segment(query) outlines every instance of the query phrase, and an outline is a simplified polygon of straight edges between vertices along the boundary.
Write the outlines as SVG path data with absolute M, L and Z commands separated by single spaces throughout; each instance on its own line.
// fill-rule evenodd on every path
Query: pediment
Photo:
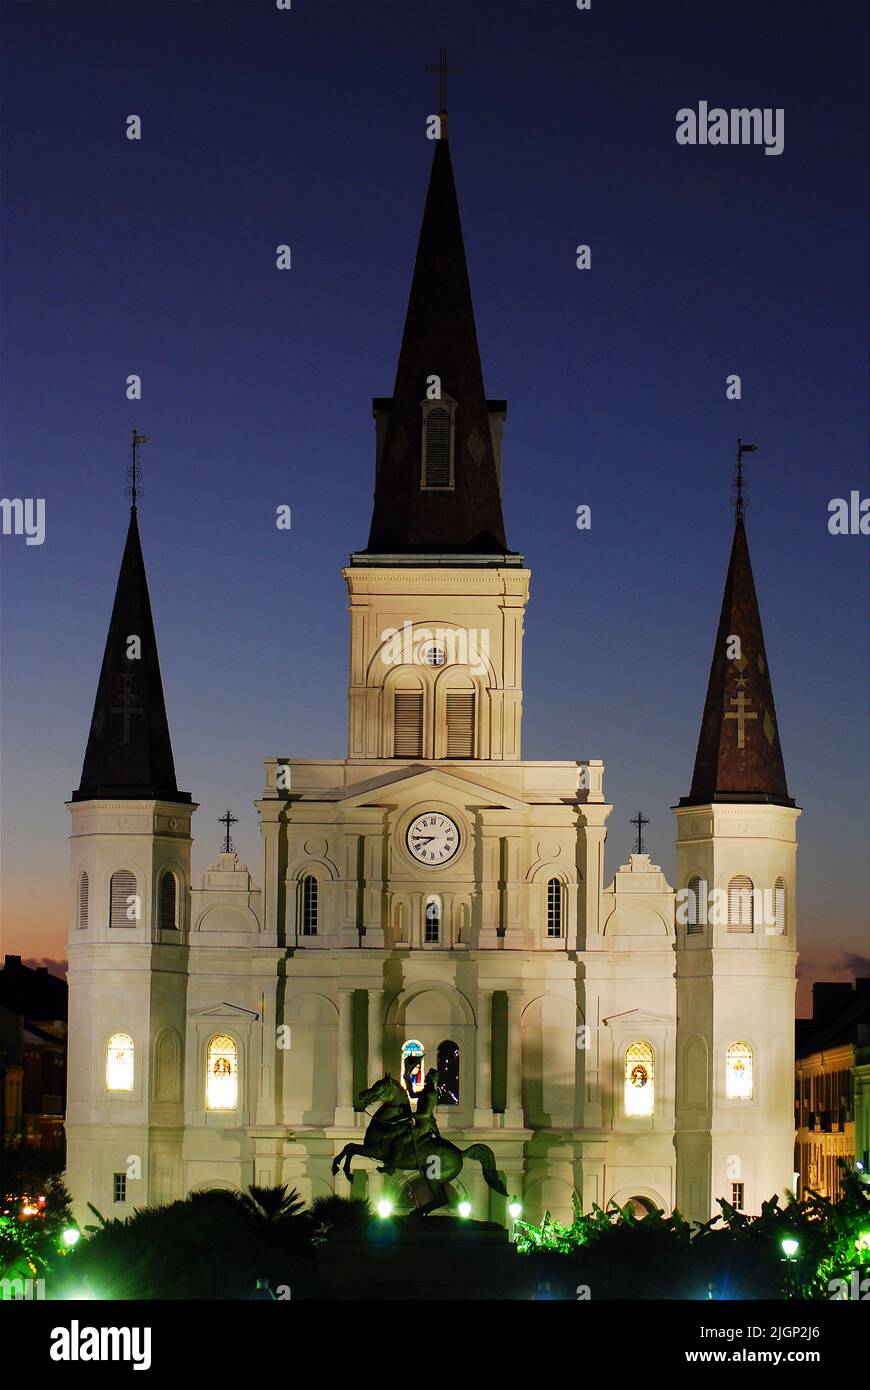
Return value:
M 259 1016 L 257 1012 L 227 1002 L 223 1001 L 206 1007 L 189 1011 L 189 1017 L 194 1018 L 237 1019 L 248 1022 L 258 1020 Z
M 640 1027 L 651 1025 L 673 1024 L 674 1020 L 672 1015 L 641 1009 L 634 1009 L 610 1015 L 604 1018 L 604 1024 L 610 1027 L 628 1025 Z
M 462 797 L 468 806 L 524 811 L 530 804 L 516 797 L 504 789 L 483 780 L 469 769 L 451 771 L 425 764 L 414 764 L 348 788 L 337 800 L 346 807 L 387 806 L 395 804 L 397 792 L 420 799 L 429 794 L 435 795 L 446 789 Z

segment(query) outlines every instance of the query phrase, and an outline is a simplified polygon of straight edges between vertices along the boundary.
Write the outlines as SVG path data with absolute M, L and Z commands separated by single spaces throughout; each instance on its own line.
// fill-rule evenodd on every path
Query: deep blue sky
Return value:
M 374 461 L 370 397 L 391 392 L 432 150 L 424 124 L 437 105 L 437 80 L 422 73 L 444 43 L 465 72 L 451 80 L 451 140 L 488 394 L 508 397 L 503 473 L 508 539 L 534 570 L 525 649 L 525 757 L 604 757 L 612 813 L 607 873 L 627 856 L 636 806 L 650 816 L 649 849 L 673 876 L 672 804 L 688 790 L 731 536 L 730 485 L 736 436 L 754 441 L 747 523 L 790 787 L 800 806 L 800 943 L 806 966 L 832 978 L 866 948 L 868 800 L 868 539 L 827 534 L 828 500 L 868 489 L 866 385 L 866 6 L 862 3 L 624 3 L 596 0 L 587 14 L 569 0 L 446 4 L 296 0 L 288 13 L 266 0 L 22 4 L 3 2 L 2 495 L 46 497 L 47 539 L 41 548 L 3 537 L 2 843 L 6 949 L 59 958 L 65 954 L 67 797 L 78 780 L 127 519 L 123 489 L 130 427 L 149 433 L 140 518 L 180 785 L 198 800 L 196 870 L 214 857 L 226 804 L 241 817 L 236 843 L 260 880 L 256 811 L 265 755 L 344 756 L 347 623 L 340 565 L 367 539 Z M 785 152 L 676 145 L 675 111 L 703 99 L 713 105 L 785 108 Z M 123 386 L 129 372 L 143 375 L 143 402 L 128 403 Z M 743 401 L 725 401 L 725 377 L 741 373 Z M 275 270 L 274 248 L 290 243 L 293 271 Z M 575 269 L 577 243 L 592 244 L 592 271 Z M 143 141 L 125 139 L 127 114 L 143 117 Z M 273 526 L 279 503 L 294 509 L 290 534 Z M 579 504 L 592 505 L 592 532 L 576 531 Z

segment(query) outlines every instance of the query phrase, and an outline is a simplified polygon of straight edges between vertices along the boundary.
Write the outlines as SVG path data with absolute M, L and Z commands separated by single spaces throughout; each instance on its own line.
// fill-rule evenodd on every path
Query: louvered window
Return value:
M 780 877 L 776 881 L 774 889 L 774 904 L 775 930 L 776 934 L 786 934 L 786 909 L 784 880 Z
M 407 691 L 396 691 L 394 702 L 394 757 L 421 757 L 423 749 L 423 692 Z
M 165 872 L 161 880 L 160 889 L 160 926 L 162 930 L 172 930 L 177 929 L 177 886 L 174 874 L 170 872 Z
M 428 412 L 424 422 L 425 443 L 422 487 L 427 488 L 447 488 L 451 487 L 450 466 L 451 440 L 451 413 L 443 407 L 437 407 Z
M 474 756 L 474 691 L 470 692 L 448 692 L 446 698 L 447 742 L 446 757 L 451 758 L 470 758 Z
M 687 921 L 687 934 L 701 934 L 707 919 L 707 886 L 705 881 L 696 876 L 691 879 L 688 884 Z
M 89 882 L 87 873 L 82 873 L 80 877 L 79 886 L 78 921 L 78 925 L 80 929 L 86 929 L 88 925 Z
M 741 875 L 731 879 L 728 885 L 728 932 L 753 932 L 754 921 L 753 884 L 749 878 Z
M 110 928 L 123 928 L 135 926 L 139 916 L 138 900 L 136 896 L 136 879 L 130 871 L 118 871 L 112 875 L 110 889 Z

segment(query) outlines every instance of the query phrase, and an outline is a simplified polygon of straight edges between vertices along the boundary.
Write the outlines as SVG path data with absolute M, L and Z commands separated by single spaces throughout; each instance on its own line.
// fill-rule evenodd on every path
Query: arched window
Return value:
M 414 758 L 421 757 L 423 749 L 423 695 L 421 691 L 411 690 L 395 690 L 394 695 L 394 757 L 399 758 L 409 757 Z
M 547 885 L 547 936 L 553 938 L 562 937 L 562 884 L 558 878 L 551 878 Z
M 109 1038 L 106 1051 L 106 1086 L 108 1091 L 123 1092 L 132 1091 L 134 1074 L 134 1046 L 132 1038 L 125 1033 L 116 1033 Z
M 625 1055 L 624 1078 L 624 1090 L 625 1112 L 627 1116 L 649 1116 L 653 1114 L 654 1104 L 654 1053 L 651 1045 L 646 1042 L 635 1042 L 628 1046 Z
M 225 1035 L 217 1035 L 210 1040 L 207 1050 L 207 1068 L 206 1105 L 209 1110 L 233 1110 L 237 1109 L 238 1091 L 238 1048 L 234 1040 Z
M 774 889 L 774 904 L 775 934 L 786 934 L 786 897 L 785 884 L 782 877 L 777 877 Z
M 746 1042 L 739 1042 L 729 1045 L 726 1054 L 726 1097 L 730 1099 L 747 1100 L 752 1099 L 753 1091 L 753 1056 L 751 1047 Z
M 440 940 L 440 932 L 442 913 L 441 899 L 433 897 L 428 899 L 425 907 L 424 944 L 437 944 Z
M 86 929 L 88 924 L 89 879 L 87 873 L 83 872 L 80 876 L 79 884 L 78 907 L 78 925 L 79 929 Z
M 409 1039 L 403 1045 L 401 1054 L 402 1068 L 401 1078 L 403 1086 L 414 1097 L 422 1089 L 424 1078 L 425 1051 L 422 1043 L 415 1039 Z
M 752 880 L 743 875 L 739 875 L 731 879 L 728 885 L 728 932 L 752 932 L 754 928 L 754 897 Z
M 460 1048 L 453 1040 L 445 1040 L 440 1043 L 437 1050 L 438 1090 L 439 1104 L 454 1105 L 459 1103 Z
M 452 486 L 451 471 L 451 414 L 444 406 L 436 406 L 428 411 L 424 424 L 424 450 L 422 488 L 448 488 Z
M 446 717 L 447 733 L 446 758 L 472 758 L 474 754 L 475 732 L 475 691 L 447 691 L 446 696 Z
M 301 882 L 301 934 L 307 936 L 313 936 L 317 934 L 318 924 L 318 881 L 313 875 L 306 875 Z
M 136 891 L 136 881 L 133 874 L 126 870 L 119 870 L 112 875 L 110 883 L 110 928 L 134 927 L 140 915 L 139 901 Z
M 688 898 L 687 905 L 687 934 L 697 934 L 702 933 L 707 920 L 707 882 L 696 875 L 689 880 L 687 887 Z
M 178 928 L 177 911 L 177 882 L 175 876 L 171 871 L 166 871 L 160 881 L 159 908 L 159 923 L 162 930 L 173 930 Z

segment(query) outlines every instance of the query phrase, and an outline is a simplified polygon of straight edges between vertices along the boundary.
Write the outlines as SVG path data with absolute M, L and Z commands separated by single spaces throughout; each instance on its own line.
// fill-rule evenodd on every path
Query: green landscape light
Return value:
M 859 1251 L 870 1251 L 870 1231 L 867 1231 L 860 1234 L 856 1240 L 856 1245 Z
M 781 1247 L 786 1258 L 790 1260 L 794 1257 L 798 1250 L 799 1244 L 797 1240 L 790 1237 L 785 1237 L 781 1242 Z
M 522 1210 L 522 1206 L 518 1199 L 513 1198 L 510 1203 L 508 1209 L 509 1214 L 512 1219 L 516 1220 L 521 1216 Z
M 465 1219 L 469 1218 L 472 1213 L 472 1206 L 470 1202 L 466 1201 L 461 1201 L 458 1206 L 458 1210 L 459 1216 Z
M 386 1219 L 391 1215 L 393 1210 L 392 1203 L 386 1199 L 382 1199 L 377 1204 L 377 1210 L 379 1217 Z
M 81 1233 L 78 1229 L 71 1227 L 64 1230 L 61 1234 L 61 1240 L 64 1246 L 68 1248 L 72 1248 L 77 1244 L 81 1237 Z

